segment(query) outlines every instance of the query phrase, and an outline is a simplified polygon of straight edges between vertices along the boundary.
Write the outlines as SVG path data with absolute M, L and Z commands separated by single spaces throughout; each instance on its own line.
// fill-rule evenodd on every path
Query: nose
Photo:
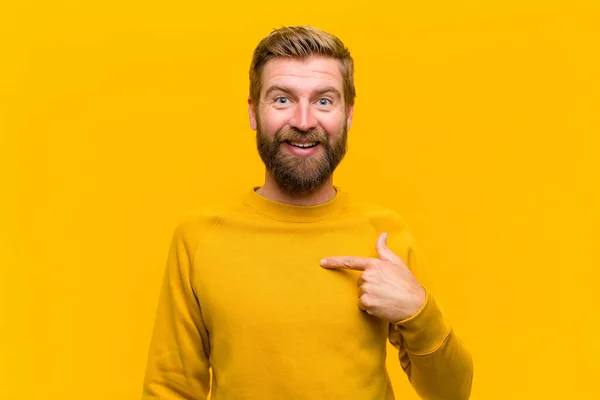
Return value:
M 291 126 L 298 129 L 302 131 L 307 131 L 316 127 L 318 123 L 310 104 L 307 102 L 300 101 L 295 108 L 294 113 L 290 121 Z

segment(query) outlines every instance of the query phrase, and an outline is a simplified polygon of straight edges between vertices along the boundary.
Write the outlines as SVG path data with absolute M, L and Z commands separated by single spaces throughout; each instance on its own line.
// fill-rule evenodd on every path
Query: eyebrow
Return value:
M 322 88 L 315 91 L 316 95 L 322 95 L 326 93 L 332 92 L 340 98 L 342 97 L 340 91 L 334 87 L 332 86 L 329 86 Z M 292 94 L 292 91 L 288 88 L 282 86 L 274 85 L 270 87 L 269 88 L 265 93 L 265 97 L 268 97 L 270 93 L 274 92 L 275 91 L 280 91 L 287 94 Z

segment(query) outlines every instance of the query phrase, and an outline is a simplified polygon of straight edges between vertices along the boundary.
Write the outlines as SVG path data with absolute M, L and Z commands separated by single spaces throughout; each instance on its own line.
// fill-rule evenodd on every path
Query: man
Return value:
M 417 393 L 424 399 L 466 399 L 470 396 L 473 367 L 471 357 L 442 315 L 431 294 L 418 281 L 419 262 L 412 237 L 399 215 L 380 207 L 358 203 L 333 183 L 333 172 L 346 153 L 346 140 L 354 109 L 353 60 L 340 39 L 312 27 L 290 27 L 276 30 L 260 42 L 254 53 L 250 70 L 249 118 L 251 127 L 256 130 L 258 151 L 266 167 L 265 183 L 220 209 L 192 212 L 176 229 L 163 282 L 143 390 L 143 399 L 205 399 L 211 391 L 212 400 L 257 399 L 286 399 L 373 400 L 395 399 L 385 365 L 387 339 L 398 349 L 399 361 Z

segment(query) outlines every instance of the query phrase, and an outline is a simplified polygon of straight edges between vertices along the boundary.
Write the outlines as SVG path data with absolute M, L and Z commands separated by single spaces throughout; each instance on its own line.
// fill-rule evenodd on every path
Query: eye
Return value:
M 280 96 L 275 99 L 275 102 L 279 104 L 287 104 L 288 102 L 288 98 L 286 97 Z
M 326 106 L 331 104 L 331 101 L 329 99 L 325 98 L 322 98 L 318 100 L 318 104 L 322 106 Z

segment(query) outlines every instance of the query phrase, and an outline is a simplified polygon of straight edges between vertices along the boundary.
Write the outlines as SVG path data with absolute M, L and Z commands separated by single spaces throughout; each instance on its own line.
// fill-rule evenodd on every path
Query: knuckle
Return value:
M 366 284 L 361 285 L 361 289 L 364 294 L 369 293 L 371 286 L 369 283 L 364 283 Z
M 369 308 L 372 306 L 372 302 L 370 298 L 367 294 L 363 294 L 360 298 L 360 302 L 363 307 L 365 308 Z

